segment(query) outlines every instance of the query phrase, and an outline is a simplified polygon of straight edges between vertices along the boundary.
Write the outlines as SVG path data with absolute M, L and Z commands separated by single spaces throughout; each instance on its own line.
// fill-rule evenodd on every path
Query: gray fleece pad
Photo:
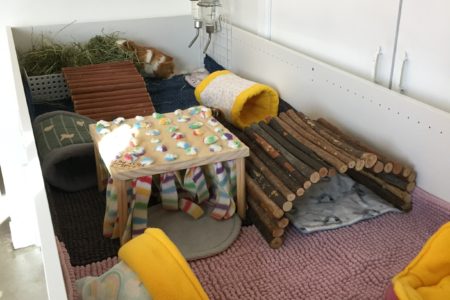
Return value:
M 182 211 L 171 211 L 165 210 L 159 205 L 149 207 L 148 220 L 148 226 L 162 229 L 174 243 L 187 260 L 193 260 L 207 257 L 215 255 L 227 249 L 239 235 L 241 227 L 241 221 L 237 213 L 230 220 L 222 220 L 218 221 L 209 216 L 209 213 L 205 213 L 202 217 L 196 220 Z
M 356 182 L 348 176 L 341 175 L 337 175 L 330 178 L 324 178 L 318 183 L 314 185 L 308 190 L 303 199 L 294 203 L 294 208 L 286 215 L 297 229 L 304 233 L 309 233 L 322 230 L 334 229 L 345 226 L 389 212 L 398 212 L 400 211 L 364 186 Z

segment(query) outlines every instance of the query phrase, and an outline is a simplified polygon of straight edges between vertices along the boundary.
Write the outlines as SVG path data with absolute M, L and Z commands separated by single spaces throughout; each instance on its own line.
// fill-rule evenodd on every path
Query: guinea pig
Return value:
M 174 59 L 170 56 L 155 48 L 151 47 L 146 47 L 138 45 L 132 41 L 128 40 L 118 40 L 116 43 L 122 48 L 131 51 L 135 52 L 140 62 L 142 63 L 144 72 L 150 76 L 153 77 L 166 79 L 172 77 L 174 74 Z

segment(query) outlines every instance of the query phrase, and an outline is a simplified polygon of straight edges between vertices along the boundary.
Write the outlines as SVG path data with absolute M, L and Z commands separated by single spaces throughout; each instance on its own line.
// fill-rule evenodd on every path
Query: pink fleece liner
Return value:
M 383 299 L 391 278 L 405 267 L 418 253 L 427 239 L 443 224 L 450 220 L 450 204 L 439 199 L 420 189 L 416 188 L 413 194 L 413 210 L 409 213 L 389 213 L 379 217 L 335 230 L 319 232 L 308 235 L 301 234 L 293 228 L 287 229 L 284 246 L 277 250 L 270 249 L 254 226 L 243 227 L 239 237 L 230 248 L 218 255 L 189 263 L 211 299 L 354 299 Z M 118 262 L 115 258 L 81 267 L 72 267 L 67 253 L 62 245 L 62 265 L 69 276 L 65 277 L 69 295 L 74 295 L 74 299 L 78 299 L 73 289 L 73 284 L 76 279 L 89 275 L 100 275 Z

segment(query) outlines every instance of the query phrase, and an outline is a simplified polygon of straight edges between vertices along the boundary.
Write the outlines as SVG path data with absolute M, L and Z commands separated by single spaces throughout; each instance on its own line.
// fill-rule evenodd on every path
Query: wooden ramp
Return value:
M 67 67 L 62 70 L 74 104 L 74 109 L 78 113 L 96 120 L 105 120 L 110 121 L 117 117 L 132 118 L 138 115 L 150 115 L 155 111 L 150 97 L 147 91 L 145 82 L 140 74 L 131 61 L 124 61 L 122 62 L 116 62 L 75 67 Z

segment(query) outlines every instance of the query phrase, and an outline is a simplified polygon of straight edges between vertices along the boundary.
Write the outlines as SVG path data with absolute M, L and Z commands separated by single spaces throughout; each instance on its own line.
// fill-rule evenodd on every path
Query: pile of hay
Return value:
M 122 49 L 115 42 L 120 39 L 116 33 L 110 34 L 97 35 L 92 38 L 85 44 L 75 42 L 68 44 L 59 43 L 43 35 L 38 41 L 33 41 L 32 49 L 30 51 L 19 53 L 19 62 L 22 68 L 26 71 L 28 76 L 45 75 L 56 73 L 60 73 L 63 67 L 70 67 L 102 63 L 115 61 L 132 60 L 139 68 L 140 62 L 135 52 Z

